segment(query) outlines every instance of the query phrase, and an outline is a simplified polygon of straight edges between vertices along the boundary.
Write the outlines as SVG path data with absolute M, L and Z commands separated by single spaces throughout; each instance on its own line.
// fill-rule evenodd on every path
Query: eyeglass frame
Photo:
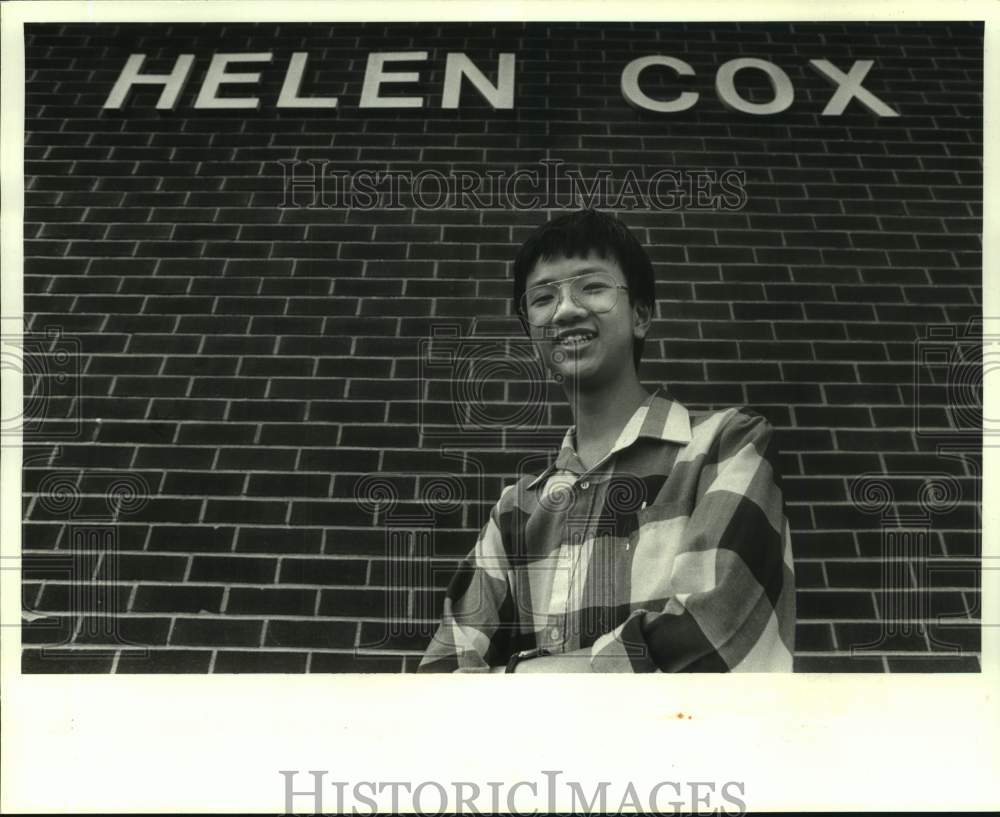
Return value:
M 613 279 L 613 274 L 601 270 L 592 270 L 555 281 L 551 281 L 526 288 L 522 294 L 518 305 L 519 313 L 530 326 L 543 327 L 549 323 L 558 310 L 562 299 L 562 285 L 573 282 L 581 278 L 598 274 L 606 275 Z M 528 319 L 527 311 L 524 307 L 529 291 L 554 286 L 558 288 L 558 299 L 550 317 L 543 324 L 532 324 Z M 573 304 L 594 314 L 606 314 L 614 309 L 617 304 L 617 298 L 613 306 L 604 312 L 597 312 L 578 302 L 573 296 L 572 284 L 570 290 L 570 299 Z M 615 283 L 615 289 L 630 292 L 629 286 Z

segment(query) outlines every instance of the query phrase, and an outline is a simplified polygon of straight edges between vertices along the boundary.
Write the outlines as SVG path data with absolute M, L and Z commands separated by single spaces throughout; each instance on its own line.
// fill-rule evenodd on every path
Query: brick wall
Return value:
M 525 234 L 550 213 L 506 206 L 378 209 L 282 205 L 287 163 L 328 160 L 335 169 L 515 171 L 557 159 L 589 180 L 603 168 L 644 179 L 661 168 L 745 171 L 747 204 L 737 211 L 618 207 L 652 253 L 658 276 L 658 315 L 640 375 L 696 409 L 747 403 L 779 428 L 799 587 L 797 669 L 820 671 L 974 670 L 978 668 L 979 438 L 974 432 L 975 376 L 955 395 L 941 367 L 919 370 L 920 339 L 937 323 L 961 335 L 980 313 L 982 27 L 974 23 L 662 26 L 505 24 L 28 25 L 26 33 L 25 260 L 26 385 L 23 669 L 27 672 L 407 671 L 414 669 L 453 564 L 470 546 L 500 488 L 530 466 L 536 469 L 569 420 L 560 391 L 547 384 L 541 412 L 530 416 L 538 438 L 472 437 L 454 408 L 473 401 L 494 418 L 508 416 L 539 390 L 518 364 L 476 375 L 428 363 L 427 338 L 443 324 L 456 334 L 437 339 L 467 355 L 466 337 L 521 336 L 510 314 L 508 264 Z M 753 116 L 726 110 L 713 92 L 715 69 L 737 55 L 769 59 L 792 77 L 797 101 L 781 115 Z M 622 100 L 618 76 L 630 59 L 655 52 L 682 57 L 698 71 L 686 86 L 702 94 L 694 109 L 671 115 L 638 111 Z M 425 110 L 358 110 L 366 54 L 427 49 L 419 87 L 429 102 Z M 515 110 L 497 112 L 467 88 L 459 110 L 440 110 L 440 83 L 447 51 L 465 51 L 490 76 L 500 50 L 518 55 Z M 231 68 L 261 72 L 259 111 L 195 111 L 193 102 L 212 52 L 274 52 L 273 64 Z M 168 72 L 181 52 L 197 55 L 191 79 L 173 111 L 155 110 L 160 87 L 136 88 L 120 111 L 101 107 L 131 52 L 149 54 L 144 72 Z M 854 101 L 840 117 L 819 116 L 833 88 L 806 65 L 809 59 L 876 61 L 864 85 L 901 114 L 881 119 Z M 292 51 L 311 55 L 303 94 L 340 96 L 337 111 L 278 111 L 274 105 Z M 747 98 L 769 98 L 750 74 L 738 83 Z M 650 95 L 674 96 L 666 77 L 649 75 Z M 387 626 L 400 615 L 414 626 Z

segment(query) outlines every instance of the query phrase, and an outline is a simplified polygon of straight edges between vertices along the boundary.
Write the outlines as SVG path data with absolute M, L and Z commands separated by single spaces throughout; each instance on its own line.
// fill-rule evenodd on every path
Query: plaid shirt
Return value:
M 526 477 L 504 489 L 470 554 L 461 563 L 447 590 L 442 621 L 417 671 L 485 672 L 506 662 L 514 652 L 537 647 L 577 656 L 597 672 L 702 671 L 791 671 L 795 620 L 794 576 L 790 536 L 777 469 L 778 450 L 765 417 L 745 408 L 693 413 L 658 391 L 636 410 L 607 457 L 588 470 L 575 454 L 575 428 L 568 429 L 556 461 L 536 478 Z

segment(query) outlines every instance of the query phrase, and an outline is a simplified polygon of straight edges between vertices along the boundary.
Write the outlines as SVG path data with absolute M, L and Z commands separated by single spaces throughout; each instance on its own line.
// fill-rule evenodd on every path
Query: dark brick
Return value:
M 125 650 L 120 653 L 116 669 L 116 674 L 167 673 L 171 674 L 180 673 L 208 673 L 212 654 L 211 650 L 194 650 L 170 649 L 166 650 L 130 651 Z
M 339 528 L 331 526 L 326 531 L 323 553 L 340 556 L 362 555 L 369 556 L 381 556 L 385 554 L 386 543 L 384 531 L 373 529 L 363 529 Z M 465 553 L 470 549 L 466 546 Z
M 817 619 L 836 618 L 853 619 L 876 618 L 875 609 L 871 592 L 816 591 L 798 591 L 797 596 L 797 611 L 799 619 Z
M 22 551 L 55 548 L 59 542 L 64 529 L 61 524 L 38 524 L 27 522 L 22 524 Z M 22 474 L 22 482 L 27 482 L 29 472 L 25 471 Z M 39 472 L 41 478 L 48 472 Z
M 222 650 L 217 654 L 213 670 L 216 673 L 300 673 L 305 672 L 308 654 L 304 652 L 300 653 L 294 653 L 274 651 L 245 652 Z
M 109 554 L 103 559 L 97 574 L 98 579 L 125 581 L 144 580 L 163 581 L 179 581 L 184 578 L 187 562 L 186 557 L 139 554 Z
M 837 642 L 840 649 L 858 655 L 880 651 L 924 652 L 928 651 L 928 643 L 923 628 L 914 624 L 902 625 L 895 623 L 870 623 L 852 622 L 834 624 Z
M 334 649 L 354 646 L 357 624 L 353 622 L 336 621 L 280 620 L 272 620 L 268 624 L 265 640 L 266 645 L 272 647 Z
M 81 467 L 85 468 L 102 467 L 116 467 L 123 468 L 129 465 L 133 457 L 134 451 L 132 447 L 91 444 L 89 445 L 60 445 L 58 463 L 61 467 Z M 143 463 L 136 462 L 136 465 L 142 467 Z
M 133 334 L 129 336 L 128 352 L 134 354 L 153 354 L 172 353 L 179 354 L 196 353 L 201 342 L 201 337 L 190 335 L 155 334 Z
M 329 475 L 319 474 L 255 474 L 251 476 L 247 491 L 248 495 L 262 495 L 280 497 L 325 497 L 329 495 L 331 481 Z
M 276 399 L 287 398 L 301 400 L 340 398 L 344 397 L 346 380 L 326 378 L 304 378 L 300 379 L 286 378 L 273 378 L 270 382 L 270 389 L 269 394 Z M 263 387 L 260 392 L 252 396 L 263 396 Z
M 171 644 L 182 646 L 251 647 L 259 644 L 263 625 L 262 621 L 243 619 L 229 619 L 219 618 L 211 619 L 187 618 L 179 617 L 175 622 L 170 638 Z
M 977 623 L 964 624 L 960 622 L 954 623 L 931 624 L 926 627 L 931 650 L 949 653 L 969 652 L 978 653 L 981 649 L 981 625 Z
M 766 385 L 747 384 L 747 396 L 749 401 L 755 404 L 767 401 L 786 401 L 790 403 L 802 403 L 819 402 L 821 398 L 821 393 L 818 385 L 807 383 L 770 383 Z
M 431 637 L 407 632 L 397 632 L 392 625 L 382 622 L 362 622 L 361 629 L 360 646 L 370 648 L 401 650 L 409 650 L 422 652 L 426 649 Z
M 40 645 L 55 646 L 66 644 L 70 641 L 77 623 L 76 619 L 71 616 L 45 616 L 30 621 L 22 620 L 21 627 L 21 645 L 42 646 Z
M 238 400 L 264 397 L 269 385 L 267 379 L 198 377 L 194 377 L 192 382 L 191 397 L 224 397 Z
M 783 482 L 785 500 L 792 502 L 827 501 L 837 501 L 846 500 L 847 491 L 843 480 L 813 477 L 803 478 L 795 478 L 786 476 Z
M 35 603 L 35 608 L 41 611 L 66 612 L 78 612 L 81 605 L 80 596 L 86 593 L 86 612 L 115 613 L 124 612 L 128 600 L 129 590 L 128 586 L 122 586 L 77 581 L 72 584 L 54 584 L 50 582 L 45 583 L 40 597 Z
M 919 673 L 936 672 L 981 672 L 980 660 L 975 656 L 960 656 L 956 657 L 944 656 L 900 657 L 890 656 L 887 660 L 890 672 L 915 672 Z
M 47 648 L 43 650 L 31 649 L 23 650 L 21 660 L 21 671 L 25 674 L 48 674 L 65 673 L 69 674 L 96 673 L 109 673 L 113 662 L 113 656 L 106 651 L 62 649 Z
M 249 553 L 317 553 L 321 551 L 323 531 L 318 528 L 263 528 L 241 527 L 236 544 L 236 550 Z
M 151 497 L 145 505 L 130 514 L 130 521 L 167 522 L 174 523 L 197 522 L 201 511 L 201 500 L 191 499 L 167 499 L 160 497 Z
M 830 673 L 841 672 L 880 673 L 885 672 L 881 657 L 867 656 L 796 656 L 793 669 L 798 673 Z
M 713 359 L 732 360 L 738 357 L 737 347 L 735 343 L 716 341 L 695 341 L 673 340 L 667 343 L 667 353 L 670 357 L 685 359 Z
M 187 390 L 188 378 L 178 377 L 157 376 L 145 377 L 121 376 L 116 378 L 113 394 L 126 397 L 135 396 L 149 396 L 158 397 L 183 396 Z
M 749 321 L 729 321 L 721 322 L 705 321 L 700 324 L 701 330 L 706 339 L 730 339 L 743 340 L 755 338 L 760 339 L 771 339 L 773 335 L 773 330 L 769 324 Z
M 809 531 L 798 531 L 793 534 L 793 549 L 796 555 L 801 558 L 842 557 L 852 557 L 858 554 L 851 532 Z
M 964 599 L 964 594 L 957 591 L 940 591 L 936 590 L 900 588 L 891 587 L 887 590 L 878 590 L 874 594 L 878 611 L 883 617 L 887 617 L 900 610 L 911 611 L 922 608 L 926 610 L 926 615 L 934 619 L 952 619 L 966 615 L 970 607 Z
M 161 444 L 168 444 L 172 442 L 178 427 L 173 423 L 129 422 L 103 422 L 98 432 L 98 439 L 102 442 L 118 443 L 127 442 Z
M 234 527 L 185 525 L 156 525 L 152 529 L 148 546 L 149 550 L 206 552 L 204 551 L 229 551 L 232 547 L 235 531 Z
M 795 418 L 801 426 L 811 426 L 830 427 L 838 425 L 867 427 L 872 425 L 870 410 L 864 407 L 832 406 L 795 406 Z
M 150 585 L 139 587 L 131 609 L 135 612 L 184 612 L 188 613 L 219 612 L 223 594 L 223 587 L 180 585 L 182 586 Z
M 363 588 L 339 588 L 321 591 L 319 614 L 340 617 L 351 616 L 375 618 L 386 618 L 405 614 L 408 608 L 408 594 L 406 590 L 399 589 Z
M 317 401 L 310 401 L 309 412 L 309 419 L 322 422 L 355 422 L 380 418 L 385 410 L 385 404 L 378 401 L 349 400 L 341 401 Z M 389 421 L 393 421 L 392 410 L 394 404 L 390 404 L 390 412 Z
M 84 620 L 74 637 L 74 642 L 82 644 L 113 644 L 117 646 L 126 646 L 151 647 L 165 644 L 170 627 L 170 618 L 160 617 L 118 615 L 111 619 L 112 628 L 109 633 L 108 618 L 97 618 L 90 621 Z
M 272 400 L 266 401 L 240 400 L 232 403 L 229 409 L 228 419 L 232 421 L 280 421 L 301 420 L 305 419 L 306 405 L 298 401 L 278 401 Z
M 278 582 L 296 584 L 341 584 L 355 585 L 364 583 L 367 572 L 367 561 L 359 559 L 338 559 L 334 558 L 312 559 L 286 558 L 282 560 Z
M 824 389 L 831 403 L 845 404 L 876 403 L 898 403 L 902 401 L 898 387 L 893 385 L 849 384 L 845 385 L 833 384 L 825 384 Z
M 846 451 L 856 450 L 865 451 L 879 450 L 904 451 L 913 449 L 913 436 L 911 431 L 858 430 L 850 430 L 836 429 L 836 435 L 839 448 Z
M 756 303 L 736 303 L 732 304 L 733 315 L 736 320 L 794 320 L 803 318 L 802 305 L 795 303 L 771 303 L 760 302 Z
M 338 448 L 334 451 L 326 451 L 319 449 L 303 451 L 299 466 L 303 471 L 330 471 L 334 472 L 353 471 L 364 473 L 378 469 L 379 452 L 361 448 Z M 393 455 L 398 455 L 417 452 L 396 452 L 386 451 L 384 467 L 397 470 L 401 467 L 392 463 Z
M 796 634 L 795 648 L 796 652 L 834 651 L 834 642 L 830 624 L 824 624 L 799 623 L 796 628 Z
M 237 583 L 268 584 L 274 582 L 277 559 L 246 557 L 198 556 L 193 559 L 189 579 L 191 581 L 199 581 Z
M 814 344 L 817 359 L 824 360 L 845 360 L 849 361 L 882 360 L 886 359 L 885 347 L 881 344 L 852 342 L 853 343 L 818 343 Z
M 245 588 L 235 587 L 230 591 L 225 613 L 264 615 L 272 614 L 308 616 L 313 615 L 318 590 L 312 589 L 289 588 L 273 589 Z
M 275 501 L 210 499 L 207 504 L 203 520 L 208 523 L 219 522 L 230 522 L 242 524 L 284 524 L 287 512 L 287 503 Z
M 955 556 L 980 556 L 982 552 L 981 540 L 979 532 L 945 531 L 940 534 L 944 541 L 947 554 Z
M 197 357 L 174 357 L 168 360 L 164 369 L 164 374 L 175 375 L 220 376 L 235 375 L 238 363 L 236 359 L 202 356 Z
M 803 453 L 803 462 L 807 473 L 825 475 L 842 474 L 853 476 L 861 473 L 881 470 L 881 462 L 877 453 Z
M 273 352 L 278 338 L 264 335 L 251 336 L 231 335 L 215 335 L 204 337 L 203 353 L 207 354 L 224 355 L 267 354 Z
M 187 471 L 167 473 L 163 487 L 164 493 L 204 496 L 211 495 L 242 495 L 245 476 L 239 473 L 196 472 Z
M 186 423 L 181 426 L 178 435 L 178 444 L 193 444 L 236 445 L 253 443 L 257 432 L 257 425 L 228 422 L 226 423 Z
M 403 660 L 401 656 L 370 654 L 360 652 L 344 653 L 331 653 L 316 653 L 312 654 L 309 672 L 314 673 L 397 673 L 403 671 Z

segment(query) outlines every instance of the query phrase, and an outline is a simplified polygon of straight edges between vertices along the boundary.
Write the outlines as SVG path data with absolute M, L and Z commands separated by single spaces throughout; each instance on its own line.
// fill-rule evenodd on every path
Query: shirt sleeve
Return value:
M 504 548 L 500 524 L 504 495 L 514 487 L 509 485 L 491 510 L 489 519 L 480 532 L 474 548 L 460 563 L 446 591 L 441 622 L 417 669 L 418 672 L 489 672 L 491 667 L 507 664 L 514 620 L 509 565 Z
M 674 467 L 698 467 L 696 499 L 670 567 L 669 598 L 659 609 L 636 609 L 616 629 L 600 637 L 591 647 L 591 667 L 594 672 L 763 671 L 791 671 L 795 616 L 794 578 L 789 527 L 785 514 L 773 430 L 763 416 L 743 408 L 722 421 L 718 433 L 687 461 Z

